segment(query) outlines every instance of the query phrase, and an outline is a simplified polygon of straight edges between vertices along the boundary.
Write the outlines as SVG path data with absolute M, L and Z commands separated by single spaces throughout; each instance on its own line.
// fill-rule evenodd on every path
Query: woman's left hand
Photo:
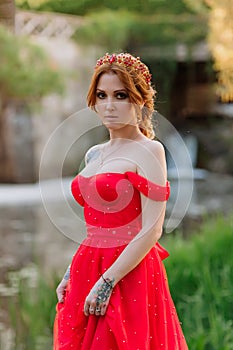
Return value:
M 105 278 L 101 277 L 96 283 L 91 290 L 86 299 L 84 305 L 84 314 L 87 316 L 92 315 L 94 314 L 98 316 L 101 315 L 103 316 L 106 312 L 107 307 L 110 299 L 114 284 L 114 279 Z

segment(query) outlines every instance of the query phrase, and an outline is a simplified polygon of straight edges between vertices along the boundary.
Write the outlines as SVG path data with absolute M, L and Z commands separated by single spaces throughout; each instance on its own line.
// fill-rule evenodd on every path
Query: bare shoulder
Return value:
M 145 147 L 143 154 L 143 159 L 139 162 L 138 163 L 137 172 L 143 176 L 144 176 L 153 182 L 158 184 L 163 185 L 165 184 L 166 176 L 167 176 L 165 154 L 164 147 L 161 142 L 153 140 L 148 140 L 145 144 L 144 143 Z
M 148 140 L 147 145 L 148 148 L 150 152 L 151 152 L 155 155 L 159 157 L 164 157 L 165 154 L 164 147 L 161 142 L 160 142 L 156 140 Z

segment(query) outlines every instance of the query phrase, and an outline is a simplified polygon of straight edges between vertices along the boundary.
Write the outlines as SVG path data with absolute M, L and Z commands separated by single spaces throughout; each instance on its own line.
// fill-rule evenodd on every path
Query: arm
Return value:
M 104 274 L 104 278 L 114 278 L 115 284 L 119 281 L 139 264 L 150 250 L 160 238 L 162 234 L 162 230 L 165 214 L 166 206 L 166 202 L 157 202 L 149 199 L 141 194 L 142 212 L 142 229 L 127 246 L 118 258 L 108 270 Z M 147 176 L 151 181 L 160 185 L 165 186 L 167 173 L 166 168 L 165 153 L 162 145 L 156 142 L 150 150 L 153 154 L 153 159 L 151 159 L 151 153 L 143 152 L 143 167 Z M 142 169 L 137 169 L 139 175 Z
M 164 202 L 157 202 L 149 199 L 142 195 L 141 194 L 142 212 L 142 229 L 137 235 L 127 246 L 117 259 L 104 274 L 103 278 L 112 283 L 112 287 L 139 264 L 161 236 L 165 213 L 166 203 Z M 151 142 L 149 150 L 143 150 L 141 160 L 137 169 L 138 174 L 144 175 L 145 174 L 149 180 L 162 186 L 165 186 L 166 180 L 166 166 L 165 155 L 163 147 L 159 142 Z M 84 310 L 85 314 L 88 315 L 90 308 L 95 310 L 96 304 L 96 294 L 98 297 L 98 291 L 106 285 L 101 277 L 94 286 L 86 299 Z M 100 312 L 102 316 L 105 313 L 111 294 L 112 289 L 109 289 L 109 300 L 100 303 Z M 141 169 L 144 169 L 143 174 Z M 143 164 L 143 167 L 139 165 Z
M 58 298 L 58 302 L 63 302 L 64 300 L 65 293 L 67 285 L 70 275 L 70 265 L 69 265 L 63 277 L 56 290 L 57 298 Z

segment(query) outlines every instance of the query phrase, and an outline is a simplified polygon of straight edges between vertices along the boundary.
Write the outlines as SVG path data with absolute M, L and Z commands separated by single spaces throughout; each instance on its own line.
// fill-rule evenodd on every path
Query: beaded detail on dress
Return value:
M 106 173 L 87 178 L 77 175 L 72 182 L 71 189 L 74 197 L 84 208 L 84 214 L 87 230 L 87 238 L 82 242 L 73 258 L 70 269 L 70 276 L 63 303 L 58 303 L 56 308 L 57 312 L 54 325 L 54 350 L 188 350 L 175 308 L 169 290 L 166 272 L 162 260 L 168 257 L 168 252 L 157 242 L 140 263 L 121 280 L 114 287 L 105 316 L 91 315 L 87 317 L 83 311 L 85 299 L 96 282 L 117 259 L 125 248 L 128 243 L 141 228 L 141 193 L 154 200 L 163 201 L 168 199 L 170 190 L 168 181 L 165 187 L 154 184 L 137 174 L 130 172 L 122 174 L 116 173 Z

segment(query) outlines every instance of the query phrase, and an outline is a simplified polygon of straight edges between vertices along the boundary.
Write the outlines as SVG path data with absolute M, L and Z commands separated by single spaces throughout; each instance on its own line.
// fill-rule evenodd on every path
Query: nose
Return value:
M 113 111 L 115 109 L 115 105 L 113 99 L 110 97 L 109 97 L 106 102 L 106 106 L 105 107 L 107 111 Z

